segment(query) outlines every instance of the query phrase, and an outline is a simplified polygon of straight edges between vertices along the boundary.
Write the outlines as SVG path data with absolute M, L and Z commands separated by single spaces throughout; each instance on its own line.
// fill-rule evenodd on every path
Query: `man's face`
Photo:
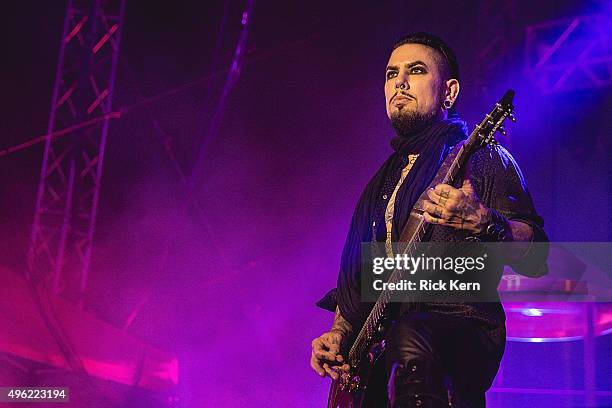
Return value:
M 385 86 L 386 109 L 388 117 L 392 120 L 407 114 L 434 119 L 440 113 L 444 94 L 444 82 L 439 69 L 439 57 L 434 49 L 420 44 L 404 44 L 393 51 L 387 64 Z M 403 84 L 404 88 L 400 90 L 400 84 Z

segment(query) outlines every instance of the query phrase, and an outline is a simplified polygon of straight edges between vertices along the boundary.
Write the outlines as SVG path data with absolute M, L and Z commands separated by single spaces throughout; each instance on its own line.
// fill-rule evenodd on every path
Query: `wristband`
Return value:
M 509 227 L 507 219 L 494 209 L 488 209 L 491 217 L 481 233 L 475 236 L 469 237 L 468 240 L 486 242 L 503 242 L 506 240 Z

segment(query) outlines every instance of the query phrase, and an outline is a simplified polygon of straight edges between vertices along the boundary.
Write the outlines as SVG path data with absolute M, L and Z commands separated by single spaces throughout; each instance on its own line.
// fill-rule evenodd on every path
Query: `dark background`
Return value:
M 548 93 L 525 74 L 525 28 L 534 23 L 603 11 L 604 2 L 589 1 L 399 2 L 255 2 L 245 65 L 227 103 L 220 132 L 211 140 L 196 191 L 204 212 L 185 207 L 186 189 L 160 140 L 169 140 L 182 172 L 190 173 L 214 111 L 238 37 L 244 2 L 231 1 L 226 11 L 227 22 L 219 48 L 215 47 L 224 10 L 223 2 L 152 2 L 128 0 L 113 105 L 127 112 L 110 127 L 86 309 L 120 327 L 137 303 L 145 303 L 129 330 L 134 336 L 180 355 L 182 400 L 195 405 L 203 399 L 232 406 L 275 399 L 280 405 L 311 406 L 324 398 L 326 384 L 308 372 L 309 340 L 327 328 L 332 317 L 314 309 L 313 302 L 335 283 L 339 255 L 356 198 L 369 178 L 390 152 L 388 142 L 393 135 L 385 114 L 383 89 L 384 69 L 393 40 L 408 32 L 426 30 L 444 37 L 458 54 L 462 77 L 459 110 L 472 129 L 508 87 L 516 89 L 517 124 L 509 125 L 509 137 L 502 139 L 520 165 L 552 241 L 610 241 L 610 87 Z M 46 131 L 65 8 L 63 1 L 3 3 L 3 44 L 0 149 L 22 143 Z M 43 144 L 0 158 L 1 264 L 19 272 L 24 268 L 43 151 Z M 493 48 L 490 59 L 478 55 L 499 34 L 507 45 Z

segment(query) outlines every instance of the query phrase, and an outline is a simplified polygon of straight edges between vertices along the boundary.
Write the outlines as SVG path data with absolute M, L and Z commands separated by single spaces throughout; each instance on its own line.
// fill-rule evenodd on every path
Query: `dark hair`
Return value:
M 432 34 L 424 32 L 415 32 L 407 35 L 399 39 L 394 45 L 392 51 L 399 47 L 406 44 L 421 44 L 436 50 L 443 58 L 445 65 L 443 73 L 447 80 L 452 78 L 460 80 L 459 69 L 456 56 L 454 52 L 447 43 L 446 43 L 440 38 Z

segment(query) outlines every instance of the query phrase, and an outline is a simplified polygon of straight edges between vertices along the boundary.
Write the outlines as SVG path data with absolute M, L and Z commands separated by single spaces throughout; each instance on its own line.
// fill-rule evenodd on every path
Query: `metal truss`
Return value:
M 89 273 L 106 141 L 110 122 L 117 114 L 112 112 L 112 100 L 124 12 L 125 0 L 68 0 L 50 112 L 30 243 L 27 258 L 27 272 L 30 280 L 36 284 L 51 287 L 55 293 L 82 304 Z
M 514 0 L 499 0 L 490 2 L 476 2 L 476 26 L 475 47 L 477 51 L 474 65 L 471 71 L 475 74 L 474 79 L 474 87 L 479 97 L 491 94 L 491 88 L 502 82 L 511 82 L 515 81 L 511 78 L 512 73 L 506 68 L 513 65 L 513 51 L 520 42 L 518 38 L 516 29 L 517 23 L 517 8 Z M 510 130 L 507 134 L 498 135 L 499 142 L 508 148 L 512 148 L 512 134 Z
M 514 0 L 502 0 L 493 2 L 479 2 L 477 8 L 477 19 L 476 24 L 478 28 L 477 43 L 476 67 L 478 71 L 477 84 L 480 88 L 486 88 L 493 82 L 493 78 L 499 78 L 500 72 L 509 65 L 512 58 L 512 51 L 517 41 L 516 28 L 516 6 Z
M 526 74 L 546 93 L 551 93 L 584 88 L 604 87 L 612 84 L 612 33 L 609 28 L 612 23 L 611 19 L 603 15 L 589 15 L 540 23 L 527 27 L 525 48 Z

